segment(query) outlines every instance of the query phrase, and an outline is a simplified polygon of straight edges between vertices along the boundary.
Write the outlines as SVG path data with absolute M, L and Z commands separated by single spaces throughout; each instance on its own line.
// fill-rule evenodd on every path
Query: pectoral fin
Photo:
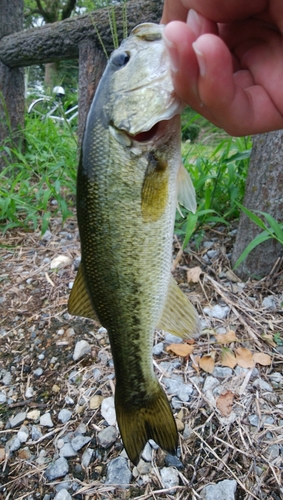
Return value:
M 178 203 L 179 203 L 192 212 L 195 213 L 197 208 L 196 201 L 196 195 L 194 186 L 193 186 L 191 178 L 188 172 L 185 168 L 181 162 L 178 174 L 178 183 L 177 190 L 178 188 L 177 195 Z
M 146 222 L 155 222 L 161 217 L 165 210 L 168 199 L 168 188 L 169 190 L 168 181 L 169 176 L 168 169 L 168 164 L 164 160 L 157 157 L 154 151 L 149 154 L 147 171 L 146 170 L 143 184 L 141 198 L 142 203 L 141 205 L 143 221 Z
M 69 313 L 75 315 L 97 320 L 89 295 L 85 282 L 82 264 L 80 264 L 78 272 L 76 276 L 74 284 L 69 298 L 68 305 L 68 309 Z
M 180 289 L 172 276 L 171 278 L 166 301 L 161 318 L 158 323 L 157 328 L 163 330 L 185 339 L 189 339 L 194 337 L 198 337 L 200 333 L 200 321 L 197 312 L 191 303 Z

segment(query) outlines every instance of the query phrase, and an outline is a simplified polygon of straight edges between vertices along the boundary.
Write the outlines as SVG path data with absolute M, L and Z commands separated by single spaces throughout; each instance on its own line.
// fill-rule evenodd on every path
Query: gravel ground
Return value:
M 54 219 L 49 231 L 42 238 L 39 233 L 26 233 L 21 230 L 13 230 L 2 237 L 0 251 L 1 268 L 0 313 L 0 499 L 59 500 L 78 499 L 199 499 L 214 500 L 283 499 L 282 479 L 283 465 L 283 312 L 282 303 L 283 267 L 278 264 L 272 275 L 259 282 L 241 283 L 230 269 L 229 258 L 235 230 L 220 228 L 213 231 L 208 228 L 201 249 L 196 251 L 192 243 L 190 254 L 180 255 L 178 239 L 174 241 L 174 274 L 179 284 L 197 308 L 202 319 L 203 333 L 198 342 L 186 344 L 165 332 L 156 332 L 153 355 L 156 372 L 171 402 L 180 435 L 177 457 L 165 453 L 152 442 L 148 443 L 136 468 L 127 459 L 117 428 L 113 401 L 115 378 L 112 358 L 106 330 L 95 322 L 70 316 L 66 309 L 68 297 L 80 261 L 80 251 L 76 222 L 69 220 L 63 228 L 59 219 Z M 177 343 L 184 351 L 179 355 Z

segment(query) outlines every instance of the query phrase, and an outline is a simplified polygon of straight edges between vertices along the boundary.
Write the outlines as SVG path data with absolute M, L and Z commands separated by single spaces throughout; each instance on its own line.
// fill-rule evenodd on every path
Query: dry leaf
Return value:
M 201 268 L 199 266 L 195 266 L 197 267 L 191 268 L 187 271 L 187 281 L 190 282 L 197 283 L 202 272 Z
M 235 394 L 228 390 L 228 391 L 219 396 L 216 401 L 216 405 L 222 416 L 227 417 L 231 414 L 232 411 L 233 401 Z
M 263 353 L 254 353 L 253 355 L 253 359 L 255 363 L 258 363 L 263 366 L 267 366 L 271 365 L 271 359 L 270 355 Z
M 222 349 L 221 356 L 221 362 L 222 366 L 226 366 L 232 368 L 232 369 L 237 365 L 237 361 L 232 351 L 228 348 L 223 347 Z
M 233 330 L 229 330 L 226 334 L 220 334 L 214 333 L 214 337 L 215 337 L 218 343 L 224 344 L 233 342 L 237 340 L 235 332 Z
M 192 354 L 193 350 L 194 350 L 194 346 L 186 344 L 187 343 L 181 344 L 177 343 L 173 343 L 166 347 L 166 351 L 168 352 L 170 351 L 179 356 L 184 357 L 188 356 L 188 355 Z
M 198 356 L 191 355 L 190 357 L 192 361 L 192 364 L 193 370 L 194 368 L 199 375 L 199 361 L 200 357 Z
M 214 366 L 215 352 L 213 352 L 209 355 L 206 355 L 201 357 L 199 360 L 199 364 L 200 368 L 209 373 L 212 373 L 214 369 Z
M 245 368 L 252 368 L 256 365 L 253 359 L 253 353 L 248 349 L 241 347 L 240 347 L 236 349 L 236 357 L 237 363 L 240 367 Z
M 269 343 L 272 347 L 276 347 L 276 343 L 274 342 L 273 335 L 263 334 L 262 337 L 263 340 Z

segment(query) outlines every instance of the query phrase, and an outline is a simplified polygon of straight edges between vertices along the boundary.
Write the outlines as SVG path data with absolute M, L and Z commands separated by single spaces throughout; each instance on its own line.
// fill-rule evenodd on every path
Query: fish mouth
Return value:
M 158 133 L 160 129 L 160 126 L 162 122 L 156 122 L 158 123 L 154 124 L 152 128 L 146 131 L 143 131 L 133 135 L 126 132 L 125 132 L 131 140 L 133 140 L 137 142 L 148 142 L 152 140 Z

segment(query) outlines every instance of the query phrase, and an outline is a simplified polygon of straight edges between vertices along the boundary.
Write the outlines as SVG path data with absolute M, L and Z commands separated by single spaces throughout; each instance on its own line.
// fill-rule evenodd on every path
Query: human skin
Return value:
M 165 0 L 162 22 L 167 25 L 164 32 L 164 39 L 170 55 L 172 73 L 175 90 L 186 103 L 217 126 L 236 136 L 261 133 L 283 128 L 283 4 L 282 0 Z

